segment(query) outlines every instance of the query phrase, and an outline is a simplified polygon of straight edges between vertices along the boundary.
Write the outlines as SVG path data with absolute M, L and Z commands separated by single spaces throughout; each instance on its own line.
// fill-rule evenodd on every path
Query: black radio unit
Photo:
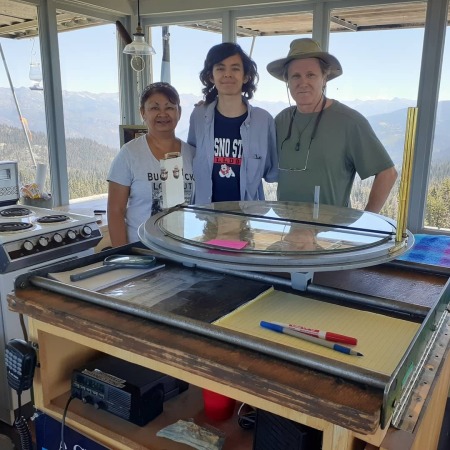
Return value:
M 163 411 L 163 402 L 188 389 L 188 383 L 150 369 L 110 356 L 105 356 L 90 362 L 80 368 L 73 370 L 71 392 L 73 397 L 81 400 L 85 403 L 94 405 L 95 408 L 107 411 L 139 426 L 143 426 L 156 417 Z

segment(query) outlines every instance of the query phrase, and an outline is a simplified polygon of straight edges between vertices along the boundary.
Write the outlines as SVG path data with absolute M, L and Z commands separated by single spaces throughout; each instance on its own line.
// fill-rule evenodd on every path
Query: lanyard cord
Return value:
M 312 140 L 315 138 L 318 127 L 321 120 L 322 116 L 326 103 L 326 97 L 324 96 L 322 104 L 321 109 L 317 118 L 315 122 L 314 128 L 311 136 L 310 143 L 311 145 Z
M 315 138 L 319 124 L 321 120 L 323 112 L 325 108 L 327 98 L 324 95 L 323 98 L 321 109 L 316 119 L 311 137 L 310 142 L 311 143 L 314 138 Z M 287 135 L 283 142 L 283 143 L 289 139 L 290 139 L 292 133 L 292 129 L 293 123 L 297 110 L 297 106 L 295 106 L 294 109 L 290 122 Z M 308 123 L 304 130 L 300 133 L 300 137 L 309 125 L 309 121 Z

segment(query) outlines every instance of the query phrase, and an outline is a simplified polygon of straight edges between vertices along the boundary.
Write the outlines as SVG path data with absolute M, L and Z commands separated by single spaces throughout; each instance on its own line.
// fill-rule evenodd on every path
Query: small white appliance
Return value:
M 20 194 L 19 190 L 18 167 L 17 162 L 9 161 L 0 161 L 0 204 L 14 204 L 18 201 Z

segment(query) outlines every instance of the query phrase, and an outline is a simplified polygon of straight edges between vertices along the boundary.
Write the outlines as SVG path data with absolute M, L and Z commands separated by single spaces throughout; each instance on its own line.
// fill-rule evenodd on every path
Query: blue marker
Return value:
M 271 322 L 261 321 L 260 326 L 267 329 L 281 333 L 293 336 L 315 344 L 320 345 L 345 354 L 357 356 L 362 356 L 364 355 L 350 348 L 328 341 L 296 331 L 286 327 Z

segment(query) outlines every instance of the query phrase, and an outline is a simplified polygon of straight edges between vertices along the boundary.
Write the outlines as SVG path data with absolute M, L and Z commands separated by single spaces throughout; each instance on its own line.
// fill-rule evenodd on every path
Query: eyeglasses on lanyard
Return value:
M 305 164 L 304 168 L 282 168 L 279 163 L 280 157 L 278 160 L 278 169 L 282 171 L 306 171 L 308 163 L 312 141 L 313 141 L 316 135 L 318 127 L 322 117 L 326 102 L 326 98 L 324 95 L 323 99 L 321 109 L 319 113 L 316 118 L 314 126 L 313 131 L 310 138 L 306 156 Z M 296 106 L 290 120 L 288 131 L 286 138 L 282 141 L 281 145 L 280 154 L 283 150 L 283 146 L 286 141 L 290 139 L 292 132 L 292 128 L 294 119 L 297 111 L 297 107 Z M 300 143 L 303 132 L 309 127 L 310 121 L 306 126 L 300 134 L 298 141 L 295 147 L 295 151 L 299 153 L 300 147 Z

